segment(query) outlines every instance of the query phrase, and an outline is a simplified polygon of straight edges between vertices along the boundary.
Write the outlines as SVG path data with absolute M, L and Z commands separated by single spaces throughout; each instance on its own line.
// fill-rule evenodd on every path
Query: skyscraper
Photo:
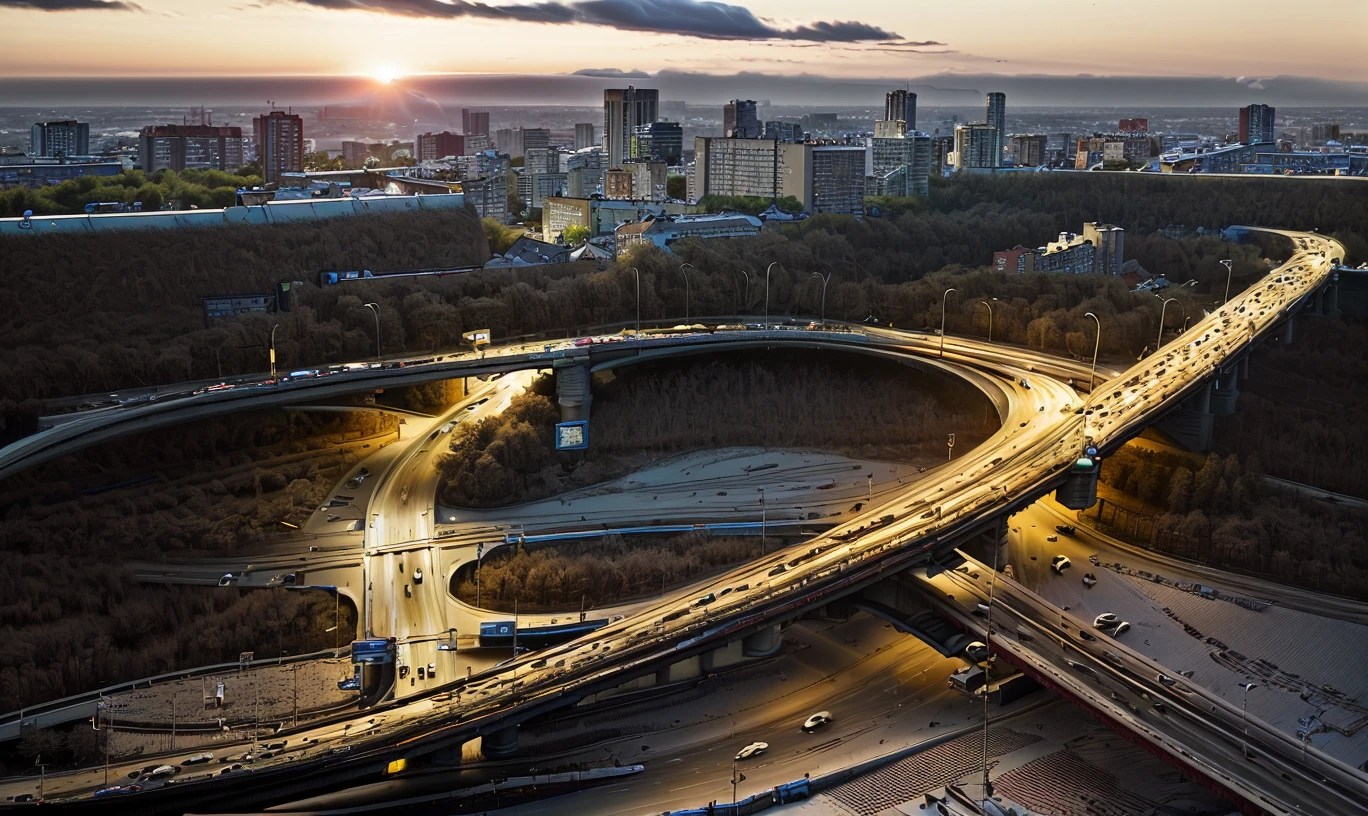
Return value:
M 1271 143 L 1275 141 L 1275 107 L 1267 105 L 1255 103 L 1240 109 L 1239 114 L 1239 141 L 1244 144 Z
M 489 135 L 489 113 L 462 108 L 462 127 L 463 135 Z
M 580 150 L 592 146 L 597 143 L 595 139 L 595 126 L 591 123 L 579 123 L 575 125 L 573 146 L 575 150 Z
M 625 89 L 605 89 L 604 94 L 604 123 L 603 142 L 610 167 L 618 167 L 625 161 L 639 156 L 635 137 L 639 126 L 653 122 L 658 118 L 659 92 L 655 89 L 638 89 L 630 86 Z
M 243 165 L 242 132 L 240 127 L 169 124 L 142 128 L 139 135 L 139 165 L 146 174 L 162 169 L 181 171 L 187 169 L 213 169 L 232 172 Z
M 1000 160 L 1000 151 L 994 154 L 994 149 L 999 143 L 999 132 L 989 124 L 979 123 L 958 124 L 954 130 L 954 166 L 956 170 L 997 167 Z
M 415 147 L 415 158 L 421 161 L 437 160 L 449 156 L 460 156 L 465 155 L 465 136 L 444 131 L 439 133 L 425 133 L 418 136 Z
M 304 142 L 302 120 L 300 116 L 277 110 L 260 116 L 253 120 L 255 138 L 265 181 L 278 182 L 282 172 L 298 172 L 303 170 Z
M 1005 94 L 1000 92 L 991 92 L 987 94 L 985 120 L 986 124 L 995 131 L 991 147 L 993 157 L 991 163 L 985 166 L 994 167 L 1001 166 L 1003 150 L 1005 139 Z
M 760 138 L 763 132 L 763 128 L 758 117 L 757 103 L 752 100 L 741 100 L 737 99 L 729 102 L 724 106 L 723 115 L 723 128 L 725 136 L 731 138 Z
M 89 155 L 89 124 L 72 120 L 34 123 L 31 128 L 31 144 L 30 155 L 34 157 L 59 157 L 85 155 Z
M 683 132 L 680 124 L 676 122 L 656 121 L 637 128 L 637 153 L 639 158 L 653 158 L 662 160 L 671 166 L 679 166 L 682 161 Z
M 906 124 L 905 132 L 911 132 L 916 130 L 916 108 L 917 94 L 904 90 L 894 90 L 886 94 L 884 121 L 902 121 Z

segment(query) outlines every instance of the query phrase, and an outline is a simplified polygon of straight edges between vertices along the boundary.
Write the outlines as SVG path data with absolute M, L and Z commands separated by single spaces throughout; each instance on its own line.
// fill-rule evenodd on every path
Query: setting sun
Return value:
M 374 79 L 382 84 L 388 84 L 399 78 L 399 71 L 392 66 L 382 66 L 373 70 L 372 75 Z

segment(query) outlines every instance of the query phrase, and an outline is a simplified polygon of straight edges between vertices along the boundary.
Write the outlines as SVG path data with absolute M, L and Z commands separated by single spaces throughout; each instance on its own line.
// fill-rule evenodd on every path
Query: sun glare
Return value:
M 393 66 L 382 66 L 375 69 L 372 73 L 372 77 L 378 82 L 382 84 L 389 84 L 400 77 L 399 73 Z

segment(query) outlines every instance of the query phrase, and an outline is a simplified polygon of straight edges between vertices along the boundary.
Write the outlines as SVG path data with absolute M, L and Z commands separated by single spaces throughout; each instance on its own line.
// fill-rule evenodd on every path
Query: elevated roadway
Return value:
M 1087 442 L 1108 451 L 1171 409 L 1292 314 L 1304 297 L 1322 285 L 1344 248 L 1318 234 L 1281 233 L 1297 246 L 1287 263 L 1136 366 L 1103 382 L 1087 396 L 1033 368 L 1035 363 L 986 365 L 946 343 L 945 360 L 980 366 L 1007 398 L 1003 427 L 987 443 L 908 487 L 904 493 L 812 540 L 723 575 L 710 583 L 712 603 L 689 602 L 688 593 L 678 593 L 578 641 L 513 659 L 494 670 L 446 685 L 438 696 L 409 700 L 354 719 L 350 725 L 368 733 L 366 740 L 349 737 L 346 753 L 329 754 L 324 747 L 307 747 L 281 761 L 258 762 L 250 773 L 203 784 L 137 794 L 147 812 L 212 801 L 266 801 L 281 794 L 278 784 L 325 786 L 380 772 L 391 760 L 418 756 L 480 736 L 505 735 L 522 720 L 569 705 L 593 693 L 766 630 L 812 606 L 822 604 L 922 562 L 986 519 L 1012 512 L 1062 482 L 1064 474 Z M 1289 789 L 1264 777 L 1246 779 L 1237 794 L 1271 812 L 1296 812 L 1308 792 L 1355 781 L 1315 777 L 1307 767 L 1281 764 L 1301 798 L 1289 799 Z M 1190 758 L 1187 767 L 1204 774 L 1204 763 L 1227 767 L 1229 756 Z

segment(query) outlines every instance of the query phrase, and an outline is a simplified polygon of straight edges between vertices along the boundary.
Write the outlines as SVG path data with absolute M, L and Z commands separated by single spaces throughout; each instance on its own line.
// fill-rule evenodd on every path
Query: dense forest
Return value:
M 439 461 L 441 503 L 454 506 L 491 507 L 533 500 L 623 476 L 650 458 L 689 451 L 733 447 L 775 447 L 824 450 L 872 460 L 934 462 L 943 458 L 945 436 L 953 431 L 965 446 L 977 445 L 998 426 L 988 401 L 964 384 L 895 363 L 842 356 L 778 352 L 766 354 L 726 354 L 628 367 L 596 384 L 590 423 L 591 449 L 582 453 L 556 453 L 552 431 L 560 418 L 551 377 L 541 378 L 502 414 L 459 427 L 451 434 L 450 453 Z
M 138 201 L 144 211 L 157 211 L 165 204 L 174 209 L 220 209 L 234 205 L 236 190 L 262 184 L 261 177 L 226 173 L 221 171 L 191 169 L 178 172 L 164 169 L 147 174 L 140 170 L 134 170 L 107 177 L 87 176 L 35 189 L 20 187 L 0 191 L 0 217 L 18 217 L 31 210 L 36 215 L 81 214 L 88 203 L 119 203 L 131 206 Z
M 1103 529 L 1176 555 L 1265 576 L 1319 590 L 1368 599 L 1368 510 L 1348 504 L 1331 504 L 1268 481 L 1266 475 L 1368 499 L 1368 473 L 1363 462 L 1368 442 L 1360 426 L 1368 406 L 1368 362 L 1364 357 L 1365 326 L 1347 319 L 1309 318 L 1297 321 L 1297 336 L 1290 348 L 1276 343 L 1263 344 L 1251 357 L 1250 378 L 1241 384 L 1235 416 L 1215 420 L 1215 452 L 1199 462 L 1184 454 L 1130 444 L 1104 463 L 1101 481 L 1125 495 L 1124 512 L 1101 510 Z
M 616 535 L 597 539 L 532 548 L 521 545 L 497 550 L 481 562 L 479 600 L 482 607 L 512 613 L 516 598 L 520 612 L 550 612 L 576 610 L 582 601 L 587 609 L 622 603 L 695 581 L 711 573 L 761 555 L 761 537 L 716 537 L 700 531 L 670 536 L 645 536 L 629 539 Z M 453 575 L 453 590 L 459 599 L 473 605 L 478 597 L 473 569 Z M 777 540 L 771 537 L 769 547 L 778 546 Z
M 994 313 L 994 337 L 1077 353 L 1092 330 L 1084 311 L 1104 316 L 1103 353 L 1134 356 L 1150 343 L 1158 328 L 1159 300 L 1125 291 L 1119 281 L 1084 276 L 1004 275 L 981 271 L 995 250 L 1044 244 L 1062 230 L 1079 230 L 1084 220 L 1112 221 L 1128 229 L 1127 256 L 1177 282 L 1196 278 L 1199 285 L 1182 293 L 1186 312 L 1221 295 L 1224 257 L 1234 258 L 1237 288 L 1266 270 L 1259 250 L 1210 238 L 1171 239 L 1153 231 L 1171 225 L 1216 227 L 1235 222 L 1318 228 L 1344 239 L 1352 257 L 1367 257 L 1368 192 L 1357 185 L 1310 180 L 1172 179 L 1134 174 L 1032 174 L 958 179 L 935 183 L 929 201 L 886 200 L 884 218 L 815 217 L 746 239 L 676 244 L 674 255 L 647 248 L 616 269 L 574 264 L 387 282 L 364 281 L 320 289 L 313 285 L 320 271 L 365 268 L 377 271 L 481 262 L 512 236 L 462 213 L 417 213 L 268 226 L 82 236 L 6 237 L 0 241 L 8 272 L 0 287 L 9 309 L 0 319 L 0 408 L 0 437 L 31 429 L 37 399 L 263 371 L 270 328 L 279 322 L 278 357 L 283 368 L 364 358 L 373 354 L 374 324 L 365 302 L 378 303 L 386 354 L 459 347 L 461 331 L 489 327 L 497 338 L 564 331 L 633 319 L 637 309 L 632 264 L 642 269 L 641 314 L 647 319 L 668 319 L 690 314 L 760 313 L 765 306 L 765 268 L 777 261 L 769 285 L 770 310 L 774 315 L 820 313 L 823 276 L 830 275 L 825 314 L 858 321 L 869 317 L 907 329 L 938 325 L 940 294 L 948 285 L 960 289 L 950 303 L 949 331 L 986 334 L 987 312 L 976 303 L 995 296 L 1007 305 Z M 294 289 L 296 309 L 290 314 L 251 315 L 205 323 L 200 298 L 210 295 L 268 293 L 281 280 L 305 281 Z M 692 263 L 688 287 L 679 267 Z M 1131 314 L 1114 325 L 1109 317 Z
M 0 711 L 182 667 L 234 660 L 240 651 L 301 653 L 332 646 L 334 637 L 322 631 L 333 624 L 333 601 L 319 593 L 158 586 L 138 583 L 122 566 L 126 561 L 218 555 L 249 551 L 289 534 L 280 522 L 302 523 L 364 451 L 394 439 L 395 419 L 372 413 L 315 413 L 272 411 L 209 420 L 123 439 L 33 469 L 0 484 L 4 536 L 0 536 L 0 639 L 7 647 L 0 656 Z

